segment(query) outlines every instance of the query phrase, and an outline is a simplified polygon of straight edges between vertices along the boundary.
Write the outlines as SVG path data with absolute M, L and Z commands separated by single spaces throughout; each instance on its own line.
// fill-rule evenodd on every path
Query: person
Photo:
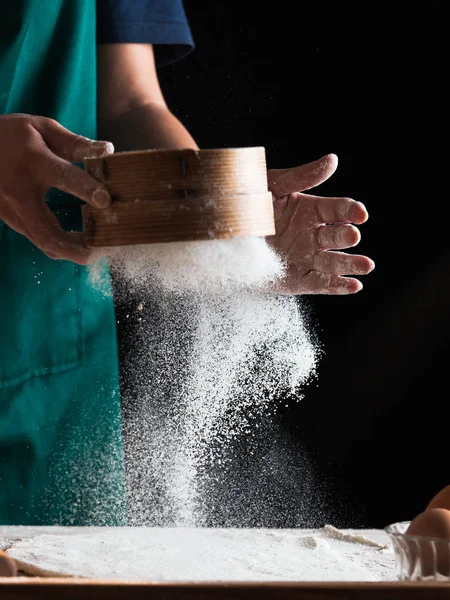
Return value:
M 198 148 L 194 138 L 168 108 L 158 80 L 158 69 L 192 51 L 194 44 L 181 0 L 52 0 L 43 9 L 41 0 L 21 0 L 2 4 L 0 24 L 0 274 L 0 524 L 126 525 L 125 478 L 121 424 L 115 313 L 112 298 L 98 293 L 89 285 L 87 267 L 92 258 L 83 238 L 80 207 L 83 202 L 102 208 L 112 202 L 107 190 L 81 168 L 83 159 L 118 151 L 154 148 Z M 268 171 L 268 185 L 273 194 L 277 234 L 267 240 L 286 259 L 289 271 L 277 291 L 284 294 L 344 294 L 357 292 L 363 287 L 358 278 L 375 267 L 370 258 L 341 251 L 358 244 L 360 236 L 357 226 L 368 218 L 364 205 L 352 199 L 319 197 L 304 193 L 331 177 L 337 166 L 337 156 L 329 155 L 297 168 Z

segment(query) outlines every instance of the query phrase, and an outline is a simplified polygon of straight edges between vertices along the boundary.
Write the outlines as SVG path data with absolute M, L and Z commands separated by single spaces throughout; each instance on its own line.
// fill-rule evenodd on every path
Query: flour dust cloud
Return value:
M 127 378 L 132 384 L 125 410 L 124 424 L 126 441 L 129 525 L 177 526 L 201 526 L 208 523 L 208 516 L 213 508 L 207 492 L 207 477 L 226 469 L 230 454 L 223 450 L 246 438 L 250 453 L 253 431 L 271 420 L 284 396 L 301 398 L 303 387 L 315 377 L 315 369 L 320 352 L 298 298 L 278 295 L 268 291 L 284 273 L 283 263 L 262 237 L 146 245 L 115 249 L 108 258 L 113 274 L 127 291 L 127 300 L 139 322 L 132 343 Z M 101 282 L 99 263 L 91 268 L 92 282 L 99 287 Z

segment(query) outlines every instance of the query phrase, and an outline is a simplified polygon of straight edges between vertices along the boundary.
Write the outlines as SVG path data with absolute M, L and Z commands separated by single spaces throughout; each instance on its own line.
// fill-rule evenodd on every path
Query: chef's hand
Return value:
M 268 171 L 268 184 L 274 199 L 274 207 L 276 235 L 268 237 L 267 241 L 286 262 L 287 269 L 285 278 L 277 285 L 276 292 L 283 294 L 350 294 L 362 290 L 362 283 L 351 275 L 359 276 L 368 274 L 376 266 L 369 257 L 336 251 L 355 246 L 360 240 L 359 230 L 353 224 L 359 225 L 367 220 L 368 214 L 363 204 L 348 198 L 314 196 L 303 192 L 317 186 L 329 178 L 336 170 L 338 161 L 336 155 L 330 154 L 316 161 L 296 168 Z
M 52 187 L 71 194 L 96 207 L 101 208 L 107 207 L 111 200 L 107 191 L 93 178 L 82 169 L 71 163 L 82 162 L 85 157 L 98 157 L 114 152 L 112 144 L 108 142 L 91 140 L 74 134 L 51 119 L 21 114 L 0 116 L 0 217 L 8 226 L 27 237 L 50 258 L 65 259 L 82 264 L 89 262 L 90 252 L 86 246 L 81 233 L 67 232 L 63 230 L 56 216 L 51 211 L 45 202 L 46 193 Z

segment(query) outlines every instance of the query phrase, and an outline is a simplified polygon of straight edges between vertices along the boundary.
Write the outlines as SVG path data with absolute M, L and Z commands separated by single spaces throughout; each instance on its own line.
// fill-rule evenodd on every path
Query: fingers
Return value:
M 311 189 L 319 185 L 331 177 L 331 175 L 337 170 L 338 160 L 337 156 L 333 154 L 329 154 L 316 161 L 290 169 L 273 169 L 268 171 L 267 175 L 269 189 L 276 198 L 292 193 Z
M 79 233 L 66 232 L 62 228 L 56 216 L 46 205 L 36 204 L 36 206 L 30 207 L 31 212 L 29 216 L 28 235 L 31 241 L 48 256 L 51 258 L 65 259 L 83 265 L 88 264 L 90 257 L 90 250 L 85 244 L 83 234 Z
M 12 229 L 26 237 L 50 258 L 55 259 L 63 259 L 70 260 L 79 264 L 89 264 L 91 252 L 84 243 L 84 238 L 83 234 L 73 233 L 63 231 L 57 218 L 46 205 L 41 203 L 34 209 L 32 205 L 27 205 L 27 217 L 26 222 L 19 214 L 10 212 L 2 215 L 3 220 Z
M 349 248 L 357 245 L 361 239 L 361 235 L 358 229 L 352 225 L 345 224 L 343 225 L 326 225 L 322 226 L 317 229 L 317 247 L 321 250 L 335 250 Z
M 7 224 L 9 228 L 27 237 L 29 237 L 27 229 L 23 220 L 19 215 L 12 212 L 3 207 L 2 214 L 2 220 Z
M 81 162 L 86 158 L 94 158 L 103 156 L 114 152 L 114 145 L 110 142 L 93 140 L 75 134 L 65 128 L 57 122 L 51 119 L 36 116 L 33 120 L 33 125 L 42 136 L 50 150 L 61 158 L 71 162 Z
M 75 196 L 97 208 L 106 208 L 111 202 L 111 198 L 108 192 L 101 184 L 82 169 L 59 157 L 54 154 L 48 149 L 44 149 L 39 156 L 40 169 L 38 177 L 45 188 L 54 187 Z
M 300 279 L 298 277 L 292 276 L 285 279 L 280 283 L 275 285 L 270 291 L 277 294 L 286 295 L 320 295 L 346 295 L 356 293 L 362 289 L 363 285 L 359 280 L 352 277 L 346 277 L 333 275 L 316 271 L 310 271 Z
M 315 200 L 316 204 L 317 214 L 319 222 L 324 223 L 332 223 L 349 222 L 357 224 L 363 224 L 368 218 L 368 213 L 363 203 L 348 198 L 322 197 L 308 196 L 304 197 Z M 299 196 L 299 202 L 302 202 L 302 196 Z
M 342 276 L 345 275 L 365 275 L 371 272 L 375 266 L 374 262 L 368 257 L 360 255 L 354 255 L 342 252 L 326 251 L 320 251 L 314 257 L 312 267 L 314 271 L 318 271 L 327 274 Z
M 347 295 L 356 293 L 362 290 L 363 286 L 361 282 L 355 278 L 330 275 L 313 271 L 307 275 L 303 283 L 308 291 L 302 293 L 311 294 Z

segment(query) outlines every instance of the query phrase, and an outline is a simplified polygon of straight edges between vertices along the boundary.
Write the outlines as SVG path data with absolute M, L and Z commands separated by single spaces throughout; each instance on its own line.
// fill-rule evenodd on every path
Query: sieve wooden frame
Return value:
M 263 237 L 275 234 L 272 194 L 268 190 L 265 150 L 263 146 L 243 148 L 211 149 L 151 150 L 117 153 L 100 158 L 89 158 L 84 160 L 84 169 L 105 185 L 112 197 L 112 204 L 107 209 L 97 209 L 87 204 L 82 207 L 83 223 L 87 246 L 102 247 L 182 241 L 204 240 L 254 236 Z

